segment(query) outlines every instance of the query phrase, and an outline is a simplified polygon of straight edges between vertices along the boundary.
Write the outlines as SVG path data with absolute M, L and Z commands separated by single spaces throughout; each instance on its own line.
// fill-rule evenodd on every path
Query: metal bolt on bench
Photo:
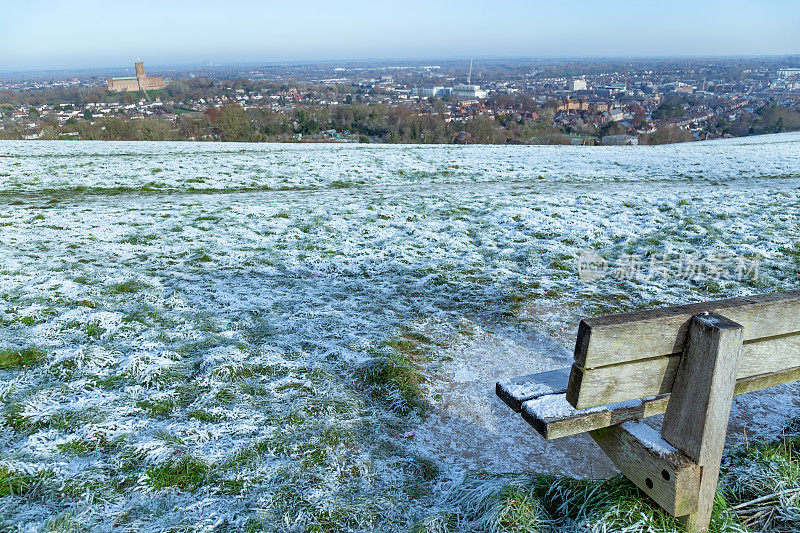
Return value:
M 580 321 L 573 366 L 497 383 L 496 394 L 547 439 L 588 432 L 620 471 L 670 514 L 679 518 L 688 530 L 706 530 L 709 524 L 733 396 L 800 379 L 800 291 L 788 291 L 587 319 Z M 661 433 L 636 420 L 664 412 Z

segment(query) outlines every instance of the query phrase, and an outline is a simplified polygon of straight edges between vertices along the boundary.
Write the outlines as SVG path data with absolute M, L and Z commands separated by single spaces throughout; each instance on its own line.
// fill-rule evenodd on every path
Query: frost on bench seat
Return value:
M 555 439 L 637 419 L 665 413 L 669 395 L 653 396 L 646 398 L 615 403 L 584 409 L 576 409 L 567 402 L 565 393 L 566 383 L 563 388 L 559 386 L 560 380 L 568 373 L 568 369 L 564 368 L 544 373 L 526 376 L 503 382 L 497 383 L 496 390 L 497 394 L 509 407 L 522 414 L 523 418 L 535 428 L 545 439 Z M 737 395 L 778 385 L 800 379 L 800 367 L 794 367 L 782 371 L 753 376 L 737 380 L 734 391 Z
M 590 431 L 604 427 L 664 413 L 668 402 L 668 395 L 633 400 L 579 410 L 569 404 L 564 393 L 545 395 L 523 402 L 521 410 L 522 417 L 529 423 L 546 439 L 553 439 Z
M 516 412 L 520 412 L 523 402 L 545 395 L 566 392 L 571 368 L 565 367 L 550 371 L 519 377 L 509 380 L 496 383 L 496 395 Z

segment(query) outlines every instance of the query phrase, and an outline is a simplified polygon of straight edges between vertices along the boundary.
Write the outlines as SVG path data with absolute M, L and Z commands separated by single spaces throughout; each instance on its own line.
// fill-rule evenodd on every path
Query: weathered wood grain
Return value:
M 523 403 L 521 411 L 522 416 L 540 435 L 549 440 L 582 433 L 609 426 L 660 414 L 665 411 L 668 401 L 668 397 L 664 396 L 607 405 L 581 410 L 575 410 L 566 400 L 564 393 L 544 396 Z
M 546 395 L 522 403 L 521 416 L 529 423 L 546 439 L 555 439 L 586 432 L 624 422 L 661 414 L 665 412 L 669 399 L 669 395 L 646 398 L 640 400 L 607 405 L 580 410 L 574 409 L 567 401 L 565 393 Z M 737 380 L 734 392 L 738 395 L 782 384 L 800 380 L 800 365 L 784 371 L 758 375 Z
M 743 326 L 717 314 L 693 317 L 689 330 L 687 342 L 664 417 L 662 432 L 663 438 L 702 468 L 697 508 L 687 513 L 672 513 L 684 522 L 689 530 L 705 531 L 709 526 L 736 380 L 738 362 L 742 348 Z
M 669 393 L 680 361 L 680 356 L 642 360 L 624 364 L 585 370 L 573 364 L 566 398 L 569 402 L 579 410 L 612 403 L 616 403 Z
M 749 341 L 800 332 L 800 290 L 699 303 L 595 318 L 584 319 L 580 322 L 575 351 L 575 362 L 580 368 L 589 369 L 630 361 L 674 354 L 681 352 L 692 316 L 705 312 L 718 313 L 744 326 L 744 340 Z
M 800 366 L 781 371 L 761 374 L 744 378 L 737 378 L 734 394 L 737 395 L 746 393 L 800 380 Z
M 681 354 L 674 354 L 669 356 L 638 360 L 619 364 L 590 369 L 585 369 L 573 364 L 567 394 L 568 401 L 574 406 L 579 409 L 669 393 L 671 391 L 681 358 Z M 779 372 L 800 366 L 800 333 L 779 337 L 771 337 L 747 342 L 743 345 L 736 377 L 742 379 L 772 372 Z
M 570 373 L 570 367 L 564 367 L 555 370 L 524 376 L 501 382 L 496 382 L 496 395 L 516 412 L 520 412 L 522 403 L 529 400 L 548 394 L 561 393 L 566 391 Z
M 591 436 L 622 473 L 669 513 L 675 516 L 684 516 L 697 510 L 701 470 L 699 466 L 661 438 L 657 431 L 644 424 L 635 422 L 627 422 L 622 424 L 592 431 Z
M 738 365 L 737 379 L 764 373 L 783 371 L 800 365 L 800 334 L 768 338 L 756 341 L 747 342 L 743 345 Z

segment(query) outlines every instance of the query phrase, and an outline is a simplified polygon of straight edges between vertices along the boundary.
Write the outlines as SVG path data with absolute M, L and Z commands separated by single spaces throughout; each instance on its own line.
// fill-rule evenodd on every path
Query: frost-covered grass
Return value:
M 673 532 L 678 528 L 675 519 L 653 506 L 635 486 L 621 476 L 601 481 L 574 480 L 531 473 L 511 475 L 479 476 L 466 480 L 451 491 L 448 498 L 456 511 L 449 515 L 449 528 L 468 531 L 514 532 L 573 531 L 628 531 Z M 714 521 L 717 531 L 744 531 L 739 528 L 727 528 L 728 517 L 717 514 Z
M 510 182 L 606 182 L 638 180 L 663 180 L 685 182 L 697 180 L 726 180 L 742 177 L 790 177 L 800 163 L 796 147 L 796 133 L 734 139 L 686 146 L 672 145 L 630 150 L 626 147 L 604 147 L 589 151 L 581 147 L 539 146 L 510 148 L 499 146 L 385 146 L 305 145 L 251 143 L 121 142 L 84 141 L 67 145 L 58 141 L 4 141 L 0 153 L 0 190 L 6 192 L 45 193 L 56 202 L 76 196 L 116 196 L 137 193 L 154 194 L 179 191 L 214 193 L 233 191 L 343 189 L 380 185 L 407 185 L 433 183 Z
M 479 372 L 490 373 L 506 363 L 494 357 L 488 333 L 529 337 L 532 330 L 567 346 L 578 316 L 793 288 L 799 277 L 800 135 L 787 135 L 660 148 L 478 147 L 345 147 L 139 143 L 0 143 L 0 476 L 7 491 L 0 499 L 0 524 L 25 528 L 168 530 L 230 529 L 309 531 L 455 530 L 472 526 L 525 530 L 582 520 L 579 509 L 605 509 L 600 525 L 627 521 L 648 505 L 624 481 L 559 481 L 554 489 L 567 504 L 562 513 L 547 498 L 553 478 L 506 473 L 481 461 L 487 451 L 476 447 L 471 466 L 451 460 L 469 436 L 454 430 L 432 445 L 419 442 L 420 425 L 450 403 L 477 412 L 493 408 L 485 397 L 455 396 L 444 385 L 462 347 L 486 355 Z M 576 257 L 587 248 L 613 259 L 628 254 L 726 253 L 761 258 L 759 275 L 713 281 L 677 276 L 655 280 L 604 278 L 588 283 L 577 276 Z M 554 465 L 542 457 L 539 474 L 568 470 L 579 478 L 591 475 L 580 465 Z M 484 511 L 477 512 L 469 499 L 480 495 Z M 456 371 L 465 380 L 475 367 Z
M 471 475 L 452 486 L 445 497 L 446 506 L 438 514 L 429 516 L 418 525 L 418 530 L 423 531 L 559 532 L 564 531 L 673 533 L 681 530 L 679 523 L 655 505 L 629 481 L 620 475 L 600 481 L 560 478 L 534 473 L 495 475 L 480 473 Z M 725 456 L 710 526 L 711 531 L 737 533 L 752 531 L 795 532 L 800 521 L 800 439 L 796 434 L 797 422 L 779 438 L 764 439 L 738 447 Z
M 726 457 L 723 464 L 726 474 L 722 479 L 722 490 L 726 493 L 734 513 L 741 518 L 743 523 L 754 529 L 784 532 L 796 531 L 800 520 L 800 430 L 800 418 L 788 430 L 789 434 L 781 439 L 761 439 L 740 448 Z
M 358 378 L 371 396 L 382 401 L 392 410 L 402 415 L 412 411 L 424 412 L 427 406 L 421 385 L 426 381 L 424 372 L 420 369 L 431 353 L 429 346 L 432 342 L 423 333 L 407 332 L 402 337 L 389 339 L 382 350 L 372 358 L 361 364 L 358 370 Z

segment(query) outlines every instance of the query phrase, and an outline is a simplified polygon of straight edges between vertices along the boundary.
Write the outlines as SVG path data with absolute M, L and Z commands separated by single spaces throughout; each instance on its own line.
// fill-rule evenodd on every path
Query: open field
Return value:
M 540 478 L 518 475 L 524 471 L 588 478 L 611 475 L 612 468 L 586 436 L 545 442 L 494 397 L 494 381 L 568 364 L 578 317 L 794 288 L 800 279 L 800 133 L 656 147 L 469 147 L 67 142 L 0 142 L 0 523 L 24 529 L 78 530 L 82 527 L 187 531 L 235 529 L 429 531 L 489 528 L 474 503 L 503 491 L 521 508 L 539 505 L 525 495 L 542 492 Z M 800 386 L 793 384 L 735 399 L 728 446 L 774 435 L 800 413 Z M 589 250 L 611 263 L 595 280 L 579 276 L 578 257 Z

